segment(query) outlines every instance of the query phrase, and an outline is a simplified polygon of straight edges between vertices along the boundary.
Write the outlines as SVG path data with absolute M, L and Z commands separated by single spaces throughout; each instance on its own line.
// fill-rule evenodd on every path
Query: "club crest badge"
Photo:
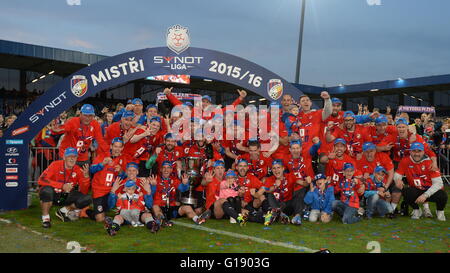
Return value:
M 167 36 L 167 47 L 171 50 L 177 54 L 179 54 L 189 48 L 190 44 L 190 40 L 188 28 L 184 27 L 180 25 L 175 25 L 168 29 Z
M 270 79 L 267 84 L 267 90 L 268 94 L 273 100 L 277 100 L 278 99 L 282 96 L 283 92 L 283 84 L 281 80 L 279 79 Z
M 77 75 L 73 76 L 70 83 L 71 85 L 71 91 L 75 96 L 80 97 L 81 97 L 86 94 L 86 93 L 88 89 L 88 82 L 86 77 L 82 75 Z

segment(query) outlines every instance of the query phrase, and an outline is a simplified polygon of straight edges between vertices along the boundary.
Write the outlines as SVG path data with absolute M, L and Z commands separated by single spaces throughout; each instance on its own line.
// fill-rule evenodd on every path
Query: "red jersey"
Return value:
M 125 145 L 124 149 L 124 153 L 126 153 L 133 157 L 135 161 L 147 161 L 154 152 L 156 147 L 164 143 L 165 132 L 160 130 L 154 135 L 145 137 L 135 143 L 130 143 L 132 142 L 126 143 L 130 145 Z M 139 135 L 143 134 L 146 130 L 140 128 L 136 130 L 135 135 Z
M 363 174 L 360 171 L 357 167 L 356 161 L 353 158 L 346 154 L 345 153 L 341 159 L 338 158 L 330 159 L 326 166 L 326 175 L 327 177 L 331 177 L 330 186 L 334 186 L 336 193 L 336 187 L 338 182 L 342 180 L 344 178 L 343 171 L 343 167 L 345 163 L 352 163 L 355 168 L 355 171 L 354 176 L 359 176 Z
M 93 176 L 92 183 L 92 197 L 95 198 L 101 197 L 109 193 L 111 189 L 114 182 L 119 174 L 120 173 L 115 171 L 115 166 L 120 165 L 122 171 L 125 171 L 127 163 L 130 162 L 128 155 L 121 155 L 113 158 L 113 162 L 103 167 L 101 171 L 96 172 Z M 95 158 L 92 165 L 95 165 L 103 162 L 105 155 L 100 155 Z
M 108 126 L 106 130 L 105 139 L 106 143 L 110 145 L 113 139 L 117 137 L 123 139 L 124 134 L 128 132 L 130 130 L 134 128 L 135 127 L 130 127 L 130 129 L 128 130 L 123 130 L 121 127 L 121 121 L 120 121 L 112 123 L 110 126 Z
M 121 198 L 118 198 L 116 205 L 117 209 L 120 210 L 124 209 L 125 210 L 131 210 L 136 209 L 142 212 L 145 208 L 145 203 L 143 195 L 135 194 L 128 196 L 128 194 L 122 194 Z
M 411 156 L 403 158 L 400 162 L 397 171 L 395 172 L 403 176 L 406 176 L 409 186 L 414 187 L 421 190 L 426 190 L 432 186 L 432 179 L 440 177 L 441 175 L 439 171 L 432 171 L 430 170 L 432 163 L 431 159 L 425 158 L 417 163 L 412 160 Z
M 400 138 L 398 134 L 399 133 L 394 134 L 389 137 L 385 140 L 389 143 L 393 143 L 394 145 L 391 150 L 391 152 L 393 156 L 393 160 L 396 162 L 400 162 L 403 158 L 408 157 L 409 157 L 410 153 L 409 148 L 410 150 L 410 144 L 411 144 L 409 140 L 410 136 L 414 134 L 409 132 L 407 138 Z M 431 158 L 432 157 L 436 157 L 436 154 L 431 150 L 429 146 L 420 135 L 416 134 L 415 133 L 416 138 L 415 142 L 419 142 L 423 144 L 425 148 L 425 154 Z
M 153 197 L 154 203 L 152 204 L 162 207 L 168 206 L 166 205 L 169 204 L 169 206 L 175 206 L 177 205 L 176 196 L 176 192 L 181 183 L 179 179 L 175 177 L 163 178 L 161 176 L 157 176 L 157 181 L 156 190 Z
M 243 177 L 242 178 L 239 174 L 238 176 L 238 180 L 237 182 L 240 187 L 245 189 L 244 198 L 245 203 L 250 203 L 253 199 L 253 197 L 250 192 L 250 189 L 255 189 L 257 192 L 263 185 L 263 183 L 255 176 L 249 173 L 247 173 L 247 175 Z
M 220 183 L 222 182 L 215 177 L 213 177 L 212 181 L 205 186 L 204 186 L 206 189 L 206 199 L 205 208 L 208 209 L 211 207 L 218 198 L 220 189 Z
M 289 154 L 289 147 L 290 149 L 289 143 L 286 145 L 279 143 L 279 145 L 276 151 L 271 155 L 272 159 L 279 159 L 283 158 L 286 154 Z M 280 121 L 279 124 L 279 130 L 278 134 L 280 138 L 286 137 L 288 136 L 288 132 L 284 123 Z
M 283 159 L 283 164 L 289 171 L 289 173 L 293 174 L 296 178 L 298 180 L 305 180 L 306 177 L 311 177 L 309 178 L 313 179 L 315 174 L 314 173 L 312 166 L 312 161 L 311 157 L 306 156 L 302 155 L 300 158 L 296 158 L 294 159 L 290 153 L 288 157 Z M 303 188 L 303 186 L 299 184 L 295 183 L 294 191 L 296 191 L 302 188 Z
M 58 193 L 62 192 L 63 185 L 67 183 L 71 183 L 73 187 L 79 185 L 79 191 L 84 194 L 87 194 L 89 189 L 90 179 L 85 177 L 83 172 L 81 168 L 76 164 L 72 169 L 66 169 L 65 167 L 64 160 L 59 160 L 51 163 L 48 167 L 40 176 L 38 180 L 38 185 L 43 186 L 51 186 Z
M 344 129 L 336 128 L 332 134 L 336 139 L 341 138 L 345 140 L 347 144 L 347 153 L 351 156 L 355 158 L 357 154 L 362 153 L 362 145 L 363 147 L 365 137 L 368 132 L 366 132 L 366 127 L 356 124 L 355 126 L 355 130 L 352 132 L 350 132 L 346 129 Z
M 357 178 L 348 179 L 343 178 L 342 180 L 337 183 L 337 187 L 335 187 L 335 192 L 340 192 L 340 200 L 351 207 L 355 208 L 359 208 L 359 196 L 363 195 L 363 193 L 360 195 L 357 191 L 361 188 L 362 184 L 362 182 L 358 179 Z M 354 179 L 357 181 L 355 183 Z
M 292 199 L 292 197 L 297 179 L 293 174 L 283 174 L 282 182 L 278 185 L 275 184 L 276 180 L 275 176 L 271 176 L 266 179 L 264 186 L 267 188 L 269 188 L 273 186 L 275 187 L 273 193 L 276 199 L 282 202 L 286 202 Z
M 334 145 L 332 142 L 327 142 L 326 139 L 326 131 L 325 131 L 329 122 L 333 122 L 333 127 L 329 128 L 331 134 L 333 134 L 339 127 L 343 122 L 343 116 L 344 112 L 343 111 L 339 111 L 337 116 L 330 115 L 326 120 L 322 122 L 320 137 L 321 141 L 321 145 L 318 152 L 321 153 L 325 153 L 327 154 L 333 151 Z
M 134 181 L 136 185 L 136 190 L 135 192 L 139 194 L 140 193 L 142 193 L 144 195 L 152 194 L 150 193 L 152 192 L 147 192 L 143 187 L 143 181 L 141 178 L 137 178 L 132 181 Z M 124 185 L 123 185 L 116 190 L 115 195 L 118 195 L 119 193 L 124 194 L 125 192 L 124 188 L 125 189 Z M 132 180 L 133 179 L 126 179 L 128 180 Z
M 250 154 L 246 153 L 247 154 L 239 155 L 235 162 L 237 165 L 237 163 L 240 159 L 244 159 L 248 162 L 249 172 L 255 176 L 259 179 L 261 179 L 267 175 L 269 166 L 272 160 L 273 159 L 265 157 L 261 152 L 258 160 L 254 160 L 250 159 Z
M 71 147 L 76 148 L 78 152 L 78 157 L 77 161 L 85 161 L 89 159 L 89 149 L 94 139 L 97 141 L 99 148 L 99 154 L 104 153 L 109 155 L 109 145 L 105 141 L 99 124 L 96 120 L 92 120 L 90 124 L 86 125 L 82 124 L 79 117 L 73 117 L 66 122 L 62 127 L 64 134 L 63 140 L 61 141 L 60 148 L 59 152 L 60 158 L 63 158 L 64 152 L 66 148 Z
M 161 150 L 157 156 L 156 161 L 156 162 L 158 166 L 158 170 L 159 174 L 161 174 L 160 172 L 162 168 L 162 163 L 165 161 L 171 161 L 172 163 L 172 169 L 173 167 L 172 175 L 177 176 L 177 167 L 176 162 L 181 156 L 183 152 L 181 147 L 176 147 L 171 151 L 167 150 L 165 145 L 161 147 Z
M 387 171 L 393 170 L 394 166 L 392 161 L 389 156 L 385 153 L 376 152 L 374 160 L 370 163 L 364 155 L 363 155 L 360 160 L 357 161 L 357 166 L 356 164 L 357 169 L 361 171 L 363 174 L 367 173 L 370 175 L 374 174 L 375 167 L 380 166 L 384 167 Z
M 375 144 L 377 146 L 384 146 L 390 143 L 388 142 L 397 131 L 396 127 L 391 125 L 388 125 L 384 134 L 377 134 L 375 126 L 370 126 L 366 127 L 366 130 L 364 142 L 371 142 Z
M 308 143 L 312 146 L 312 140 L 315 136 L 320 137 L 321 133 L 322 121 L 322 114 L 323 110 L 322 109 L 318 110 L 313 110 L 308 113 L 304 113 L 302 110 L 298 115 L 298 119 L 300 123 L 299 128 L 300 137 L 303 143 Z

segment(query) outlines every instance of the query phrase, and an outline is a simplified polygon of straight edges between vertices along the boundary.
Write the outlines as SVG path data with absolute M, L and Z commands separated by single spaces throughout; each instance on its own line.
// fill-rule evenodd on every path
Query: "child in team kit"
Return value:
M 340 193 L 340 200 L 335 200 L 333 203 L 333 208 L 338 214 L 342 216 L 342 222 L 345 224 L 350 224 L 358 222 L 361 220 L 361 215 L 357 212 L 360 207 L 360 198 L 364 192 L 364 186 L 358 178 L 354 177 L 355 169 L 354 165 L 351 163 L 345 163 L 343 169 L 344 173 L 344 177 L 338 182 L 336 187 L 336 191 Z
M 237 174 L 233 170 L 229 170 L 225 175 L 225 179 L 220 184 L 219 198 L 228 200 L 223 203 L 222 207 L 224 211 L 230 218 L 230 223 L 234 223 L 238 222 L 241 226 L 245 225 L 247 219 L 248 218 L 241 213 L 242 208 L 241 205 L 241 197 L 238 195 L 245 192 L 239 189 L 240 188 L 237 182 Z
M 327 179 L 324 174 L 320 173 L 314 177 L 314 182 L 310 184 L 310 191 L 306 195 L 304 200 L 306 204 L 311 206 L 311 211 L 309 215 L 309 222 L 315 222 L 320 219 L 323 223 L 327 223 L 331 221 L 332 217 L 332 204 L 335 199 L 334 196 L 334 188 L 331 186 L 327 188 Z
M 370 177 L 366 179 L 365 184 L 366 188 L 364 194 L 366 201 L 367 206 L 366 209 L 366 215 L 368 219 L 371 219 L 376 212 L 380 217 L 388 216 L 386 217 L 392 218 L 394 217 L 393 212 L 394 210 L 391 205 L 388 201 L 390 198 L 390 194 L 388 190 L 387 192 L 384 185 L 387 179 L 387 172 L 385 168 L 381 166 L 377 166 L 374 171 L 374 172 Z

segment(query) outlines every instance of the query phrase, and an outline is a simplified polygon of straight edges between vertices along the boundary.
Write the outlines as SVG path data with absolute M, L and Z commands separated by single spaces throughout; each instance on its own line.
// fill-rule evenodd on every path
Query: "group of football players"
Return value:
M 162 227 L 171 226 L 174 218 L 185 216 L 200 225 L 211 218 L 225 219 L 243 226 L 249 221 L 269 225 L 277 221 L 286 224 L 300 225 L 304 220 L 328 222 L 339 216 L 344 224 L 350 224 L 376 216 L 393 218 L 402 213 L 409 216 L 408 207 L 412 207 L 411 218 L 433 217 L 428 202 L 436 202 L 436 219 L 445 222 L 444 210 L 447 198 L 435 155 L 423 138 L 410 129 L 408 117 L 394 117 L 395 125 L 389 125 L 386 116 L 376 112 L 358 116 L 350 111 L 342 111 L 342 101 L 322 91 L 323 109 L 313 111 L 311 98 L 303 94 L 297 102 L 291 95 L 284 95 L 279 103 L 271 103 L 270 108 L 277 109 L 279 114 L 267 110 L 262 116 L 269 129 L 268 134 L 259 129 L 255 137 L 249 137 L 249 125 L 253 122 L 248 113 L 243 123 L 235 112 L 230 116 L 226 109 L 212 104 L 211 97 L 204 95 L 200 104 L 184 103 L 171 93 L 172 88 L 165 88 L 164 93 L 173 106 L 187 107 L 193 113 L 187 117 L 184 111 L 172 111 L 171 115 L 162 116 L 155 105 L 144 106 L 142 100 L 137 98 L 128 101 L 127 106 L 115 113 L 112 124 L 107 126 L 104 135 L 95 117 L 95 108 L 87 103 L 81 107 L 79 116 L 68 119 L 63 125 L 50 127 L 51 134 L 64 135 L 59 147 L 60 160 L 53 161 L 39 177 L 39 194 L 42 211 L 42 226 L 48 229 L 51 225 L 50 208 L 57 204 L 56 216 L 64 222 L 86 217 L 105 224 L 108 234 L 115 235 L 122 225 L 145 226 L 154 234 Z M 224 127 L 243 132 L 244 137 L 240 139 L 215 139 L 201 128 L 218 120 L 224 123 Z M 186 119 L 192 130 L 175 130 L 173 125 L 181 119 Z M 190 159 L 199 165 L 199 176 L 194 179 L 189 171 Z M 231 105 L 236 106 L 245 102 L 246 91 L 238 90 L 239 96 Z M 90 159 L 92 146 L 96 147 L 95 158 Z M 187 131 L 191 138 L 185 138 Z

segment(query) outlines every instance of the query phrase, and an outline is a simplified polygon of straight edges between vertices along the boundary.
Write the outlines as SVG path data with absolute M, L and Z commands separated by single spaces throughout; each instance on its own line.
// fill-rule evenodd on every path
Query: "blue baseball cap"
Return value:
M 355 169 L 352 163 L 345 163 L 343 167 L 343 170 L 350 169 L 348 168 Z
M 113 144 L 117 142 L 124 144 L 122 143 L 124 143 L 122 139 L 123 138 L 118 137 L 116 137 L 112 139 L 111 144 Z
M 366 142 L 363 144 L 362 151 L 363 149 L 363 153 L 364 151 L 376 149 L 376 145 L 374 143 L 370 142 Z
M 299 139 L 295 140 L 290 141 L 290 146 L 295 145 L 297 144 L 301 146 L 302 145 L 302 141 Z
M 162 162 L 161 166 L 166 166 L 173 167 L 173 162 L 166 160 Z
M 283 163 L 284 162 L 280 159 L 276 159 L 272 161 L 272 166 L 273 166 L 277 164 L 282 165 L 280 166 L 284 166 Z
M 406 119 L 404 118 L 398 118 L 396 121 L 396 125 L 404 124 L 405 125 L 409 125 Z
M 202 100 L 205 99 L 209 101 L 210 102 L 212 102 L 212 98 L 208 95 L 204 95 L 203 97 L 202 95 Z
M 87 115 L 95 115 L 95 111 L 94 107 L 90 104 L 84 104 L 81 108 L 80 110 L 82 114 Z
M 355 118 L 355 114 L 351 111 L 345 111 L 343 117 L 345 118 L 350 117 Z
M 334 145 L 338 144 L 339 143 L 344 144 L 342 145 L 346 145 L 347 144 L 345 140 L 346 139 L 340 138 L 338 138 L 334 140 Z
M 220 160 L 216 160 L 214 163 L 213 167 L 224 166 L 225 166 L 225 165 L 224 161 Z
M 132 104 L 138 104 L 143 105 L 143 103 L 141 99 L 139 98 L 135 98 L 132 100 Z
M 386 123 L 388 123 L 387 117 L 385 115 L 381 115 L 375 119 L 375 124 Z
M 248 161 L 246 159 L 242 158 L 241 158 L 237 160 L 237 165 L 243 162 L 246 162 L 244 163 L 248 164 Z
M 315 181 L 322 179 L 327 179 L 327 177 L 322 173 L 317 174 L 314 178 L 314 182 Z
M 147 111 L 151 108 L 153 108 L 157 109 L 157 106 L 153 104 L 149 104 L 146 108 L 146 112 Z
M 125 188 L 135 187 L 136 185 L 136 183 L 132 180 L 128 180 L 125 184 Z
M 128 99 L 127 104 L 132 104 L 132 99 Z
M 164 138 L 165 139 L 174 139 L 174 137 L 172 133 L 167 133 Z
M 410 149 L 408 150 L 419 150 L 424 151 L 424 145 L 422 143 L 418 142 L 415 142 L 410 145 Z
M 76 149 L 71 147 L 67 147 L 69 148 L 66 148 L 64 153 L 64 157 L 71 156 L 78 156 L 78 153 Z
M 237 177 L 237 175 L 233 170 L 229 170 L 227 171 L 225 176 L 228 177 L 230 176 Z
M 341 100 L 338 98 L 333 98 L 331 99 L 332 103 L 333 104 L 337 104 L 335 103 L 342 104 L 343 104 Z
M 135 115 L 133 111 L 132 111 L 126 110 L 128 111 L 124 111 L 122 114 L 122 118 L 127 118 L 132 117 L 133 119 Z
M 133 162 L 129 162 L 126 166 L 127 169 L 131 167 L 138 169 L 139 169 L 139 167 L 137 163 Z
M 382 166 L 377 166 L 374 171 L 374 173 L 383 172 L 387 173 L 386 169 Z
M 157 122 L 161 123 L 161 118 L 157 116 L 152 117 L 149 121 L 149 123 L 156 121 Z

